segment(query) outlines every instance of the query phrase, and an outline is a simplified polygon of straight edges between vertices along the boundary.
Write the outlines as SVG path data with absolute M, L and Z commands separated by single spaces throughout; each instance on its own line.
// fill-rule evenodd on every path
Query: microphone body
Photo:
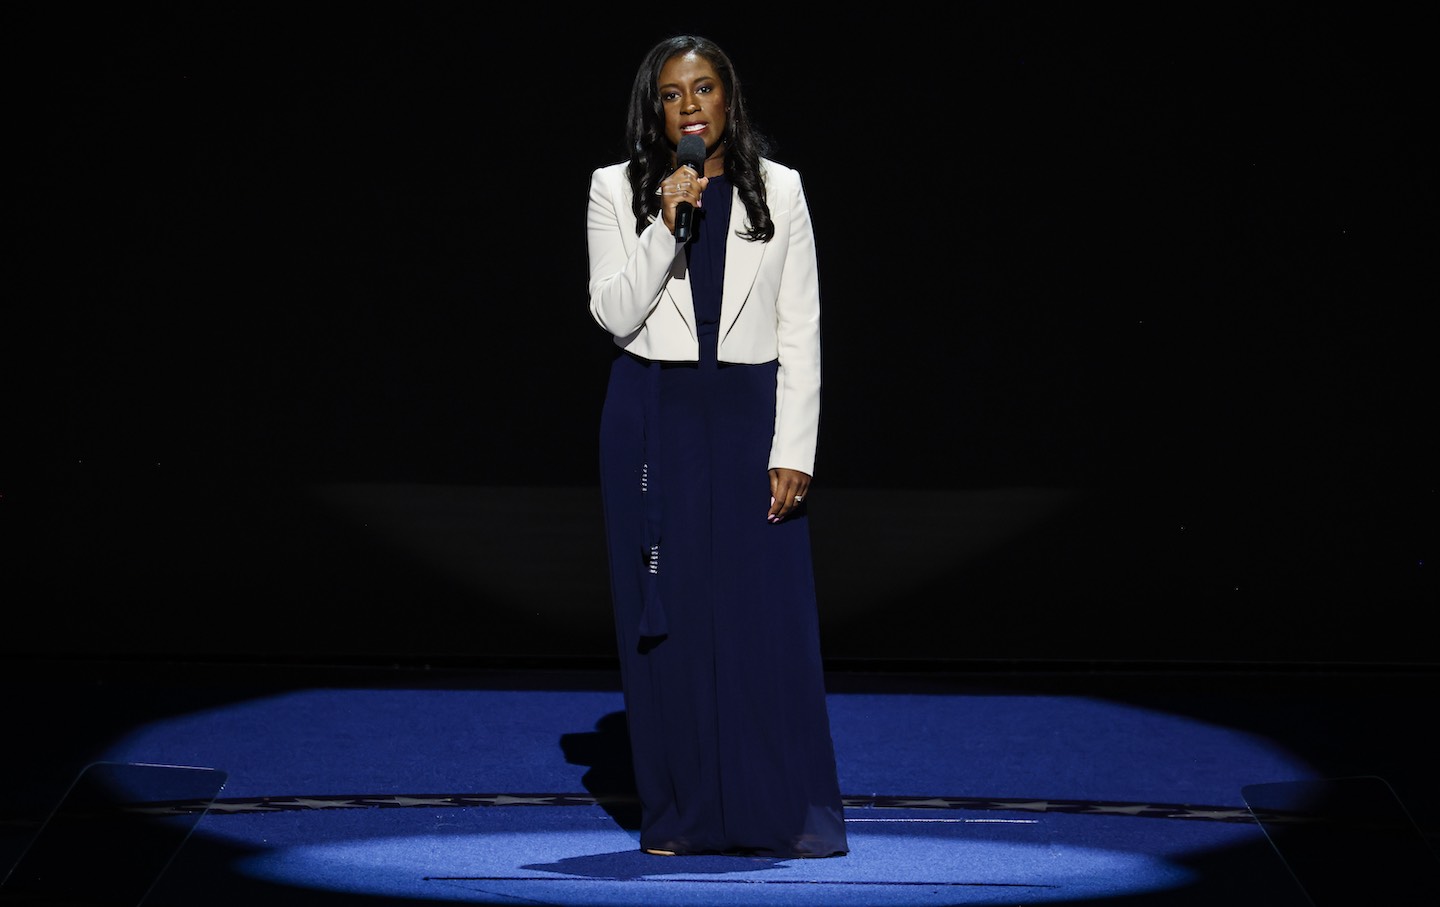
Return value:
M 706 152 L 704 141 L 699 135 L 687 135 L 682 137 L 677 146 L 677 160 L 680 165 L 688 167 L 698 175 L 703 175 Z M 676 209 L 674 237 L 679 243 L 687 243 L 693 238 L 694 216 L 693 206 L 687 202 L 680 202 Z

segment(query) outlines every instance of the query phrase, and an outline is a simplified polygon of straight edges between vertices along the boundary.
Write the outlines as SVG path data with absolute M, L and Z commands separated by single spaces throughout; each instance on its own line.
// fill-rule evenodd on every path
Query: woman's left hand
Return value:
M 771 468 L 769 472 L 772 499 L 767 518 L 770 523 L 781 522 L 801 507 L 808 492 L 811 478 L 807 473 L 787 468 Z

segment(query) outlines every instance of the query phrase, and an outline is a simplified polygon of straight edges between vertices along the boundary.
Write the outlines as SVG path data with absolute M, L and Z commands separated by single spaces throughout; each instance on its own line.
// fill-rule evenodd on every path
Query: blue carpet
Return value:
M 1305 893 L 1248 807 L 1243 788 L 1321 778 L 1352 764 L 1315 739 L 1365 742 L 1365 735 L 1322 733 L 1308 742 L 1292 733 L 1322 713 L 1356 731 L 1373 705 L 1330 696 L 1210 690 L 1202 678 L 1170 693 L 1153 686 L 1127 696 L 1056 693 L 1045 684 L 900 680 L 891 684 L 836 677 L 829 704 L 852 848 L 849 856 L 822 860 L 650 856 L 639 852 L 621 698 L 611 679 L 561 674 L 543 683 L 242 684 L 221 689 L 181 682 L 80 686 L 70 692 L 75 729 L 109 727 L 67 756 L 97 763 L 213 768 L 225 781 L 215 801 L 157 801 L 152 792 L 135 792 L 147 816 L 188 816 L 194 828 L 145 900 L 146 907 L 255 905 L 270 907 L 390 904 L 712 905 L 747 904 L 890 905 L 1111 903 L 1171 907 L 1219 903 L 1311 907 Z M 1384 701 L 1407 709 L 1403 694 Z M 114 839 L 95 845 L 118 854 Z
M 1251 821 L 1239 788 L 1246 783 L 1316 776 L 1304 761 L 1269 740 L 1193 719 L 1095 698 L 1027 695 L 831 694 L 830 707 L 853 850 L 846 858 L 816 861 L 654 857 L 638 852 L 638 836 L 603 808 L 600 798 L 625 795 L 622 788 L 592 790 L 607 758 L 623 759 L 622 704 L 618 691 L 327 689 L 294 690 L 155 721 L 117 739 L 103 752 L 107 760 L 223 767 L 229 776 L 218 802 L 197 826 L 191 849 L 217 843 L 236 854 L 234 872 L 269 884 L 362 895 L 447 901 L 583 904 L 981 904 L 1044 903 L 1186 889 L 1201 878 L 1191 862 L 1218 851 L 1267 851 L 1263 832 Z M 1259 862 L 1271 871 L 1251 880 L 1278 905 L 1297 893 L 1279 861 Z M 186 870 L 186 851 L 154 895 L 175 898 L 206 883 Z M 591 766 L 570 761 L 576 753 L 591 755 Z

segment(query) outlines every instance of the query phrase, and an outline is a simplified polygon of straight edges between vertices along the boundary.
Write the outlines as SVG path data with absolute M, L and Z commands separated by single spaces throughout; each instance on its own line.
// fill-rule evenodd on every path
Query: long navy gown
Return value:
M 780 524 L 769 523 L 768 461 L 775 410 L 777 364 L 717 364 L 716 343 L 731 188 L 725 177 L 711 177 L 687 254 L 701 347 L 699 363 L 658 363 L 621 352 L 613 363 L 600 425 L 601 477 L 622 683 L 642 816 L 639 846 L 646 850 L 825 857 L 849 851 L 825 697 L 808 521 L 803 509 Z

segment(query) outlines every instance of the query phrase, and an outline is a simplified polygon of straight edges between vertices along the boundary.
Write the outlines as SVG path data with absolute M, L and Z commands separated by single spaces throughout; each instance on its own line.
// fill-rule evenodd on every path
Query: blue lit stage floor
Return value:
M 1266 816 L 1247 806 L 1247 786 L 1374 777 L 1415 817 L 1414 837 L 1432 849 L 1439 807 L 1424 719 L 1438 686 L 1434 674 L 1179 671 L 837 672 L 830 677 L 830 708 L 853 851 L 846 858 L 789 861 L 726 857 L 654 857 L 639 853 L 628 786 L 622 703 L 612 671 L 592 669 L 487 670 L 259 665 L 11 662 L 5 677 L 14 730 L 6 757 L 4 866 L 47 835 L 43 822 L 78 774 L 93 764 L 183 766 L 215 770 L 223 783 L 210 805 L 150 799 L 148 816 L 186 815 L 193 828 L 149 893 L 146 905 L 505 904 L 820 904 L 890 905 L 1115 903 L 1308 905 L 1306 889 L 1267 835 Z M 87 845 L 112 858 L 126 843 L 113 838 L 74 845 L 68 862 L 83 879 Z

